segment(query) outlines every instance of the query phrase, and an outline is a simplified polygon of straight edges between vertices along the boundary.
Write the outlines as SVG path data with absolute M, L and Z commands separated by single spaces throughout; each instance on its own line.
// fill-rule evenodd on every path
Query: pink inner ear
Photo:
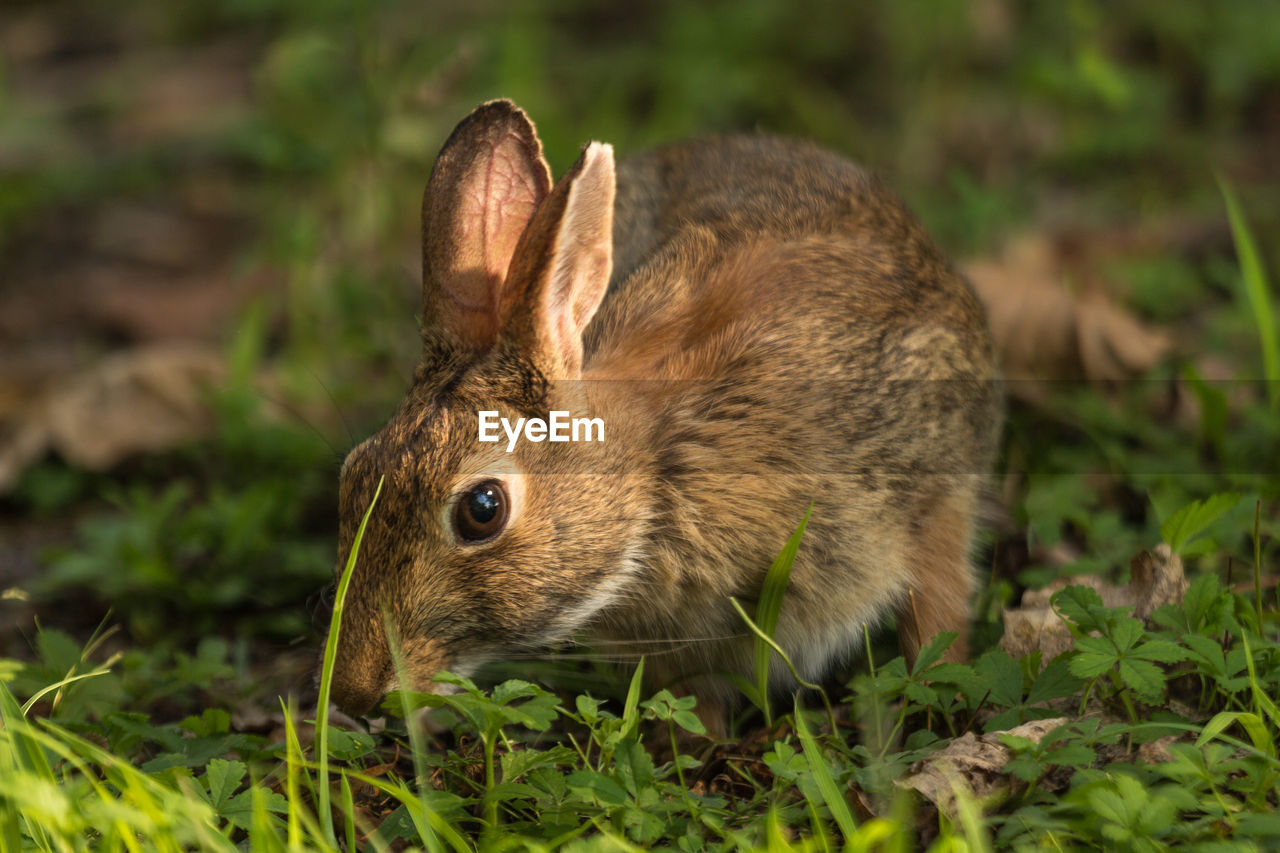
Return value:
M 464 188 L 456 221 L 458 230 L 455 236 L 460 264 L 453 274 L 440 283 L 450 299 L 463 309 L 482 312 L 498 321 L 500 294 L 519 239 L 545 191 L 534 173 L 520 137 L 510 132 L 491 145 L 487 162 Z
M 582 333 L 598 308 L 606 290 L 612 267 L 612 230 L 615 178 L 611 146 L 593 143 L 583 153 L 581 171 L 573 178 L 568 200 L 555 239 L 555 255 L 542 299 L 542 306 L 545 340 L 557 354 L 561 368 L 571 375 L 581 368 Z
M 504 279 L 521 235 L 546 191 L 530 171 L 527 159 L 508 157 L 521 143 L 514 134 L 508 134 L 511 146 L 496 146 L 488 169 L 486 193 L 487 203 L 484 215 L 484 239 L 486 247 L 487 268 L 497 272 Z
M 499 100 L 482 104 L 457 126 L 437 158 L 423 200 L 423 297 L 425 329 L 437 328 L 458 343 L 477 351 L 492 346 L 499 333 L 504 312 L 508 270 L 522 234 L 551 187 L 551 176 L 532 122 L 513 103 Z

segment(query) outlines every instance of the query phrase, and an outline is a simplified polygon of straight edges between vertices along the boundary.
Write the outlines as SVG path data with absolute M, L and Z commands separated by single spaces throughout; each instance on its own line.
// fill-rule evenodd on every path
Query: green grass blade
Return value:
M 623 724 L 621 732 L 623 738 L 632 738 L 636 736 L 640 720 L 639 705 L 642 689 L 644 666 L 643 656 L 638 663 L 632 677 L 628 690 L 623 709 Z
M 110 666 L 104 665 L 90 672 L 66 677 L 41 689 L 30 697 L 21 707 L 21 711 L 24 715 L 45 696 L 66 686 L 84 679 L 100 676 L 110 672 Z
M 333 847 L 337 846 L 329 800 L 328 761 L 328 711 L 331 689 L 331 682 L 345 599 L 367 525 L 381 492 L 385 477 L 380 477 L 378 485 L 358 528 L 336 591 L 330 628 L 324 651 L 316 721 L 317 756 L 318 766 L 317 790 L 319 817 L 324 828 L 326 841 Z
M 817 742 L 804 719 L 803 712 L 798 696 L 794 705 L 794 718 L 797 733 L 808 761 L 809 767 L 823 800 L 846 840 L 854 838 L 857 829 L 857 824 L 847 803 L 835 781 Z
M 772 715 L 768 700 L 770 663 L 776 644 L 769 641 L 775 634 L 791 571 L 805 530 L 813 508 L 811 503 L 802 520 L 772 563 L 763 581 L 759 598 L 755 611 L 754 624 L 758 629 L 754 646 L 754 670 L 757 694 L 761 697 L 760 707 L 765 717 L 766 726 L 772 725 Z
M 1257 326 L 1263 358 L 1268 400 L 1272 413 L 1280 412 L 1280 342 L 1277 338 L 1277 329 L 1268 280 L 1253 236 L 1234 192 L 1225 180 L 1219 176 L 1218 183 L 1225 202 L 1239 262 L 1246 297 Z
M 411 683 L 402 652 L 403 647 L 394 623 L 389 613 L 384 612 L 383 617 L 394 669 L 399 687 L 398 695 L 401 705 L 402 717 L 405 722 L 419 795 L 417 801 L 417 807 L 409 807 L 410 815 L 418 832 L 419 838 L 429 853 L 439 853 L 441 849 L 440 842 L 430 822 L 433 812 L 426 801 L 422 787 L 427 781 L 427 769 L 423 759 L 426 747 L 423 741 L 420 727 L 409 701 L 409 691 L 416 687 Z
M 343 814 L 347 816 L 344 826 L 344 839 L 348 853 L 356 853 L 356 828 L 354 796 L 348 776 L 344 773 L 341 777 L 341 784 L 342 808 Z
M 1268 694 L 1266 688 L 1262 685 L 1258 676 L 1257 667 L 1250 644 L 1247 633 L 1242 633 L 1241 638 L 1244 650 L 1244 656 L 1256 714 L 1259 718 L 1269 720 L 1272 726 L 1280 730 L 1280 709 Z
M 433 810 L 427 807 L 422 798 L 414 795 L 404 784 L 392 784 L 383 779 L 365 775 L 357 772 L 350 772 L 349 775 L 391 797 L 406 807 L 411 819 L 420 830 L 427 825 L 457 853 L 471 853 L 473 848 L 462 835 Z
M 1262 583 L 1261 558 L 1261 498 L 1255 502 L 1255 509 L 1253 531 L 1253 568 L 1255 599 L 1255 612 L 1259 634 L 1263 633 L 1264 617 Z M 1275 720 L 1280 725 L 1280 718 Z
M 265 791 L 255 786 L 252 790 L 253 803 L 251 827 L 249 833 L 249 848 L 257 853 L 261 851 L 265 853 L 283 853 L 287 850 L 293 850 L 298 848 L 287 848 L 280 838 L 275 825 L 265 804 Z
M 1206 724 L 1202 733 L 1196 742 L 1196 746 L 1201 746 L 1219 735 L 1232 724 L 1239 724 L 1249 737 L 1255 747 L 1259 752 L 1274 758 L 1277 754 L 1275 742 L 1262 719 L 1256 714 L 1249 712 L 1233 712 L 1225 711 L 1219 713 Z
M 31 729 L 23 710 L 19 707 L 15 698 L 4 683 L 0 682 L 0 730 L 4 731 L 11 742 L 12 749 L 9 756 L 16 769 L 34 774 L 43 779 L 54 779 L 53 770 L 46 754 L 30 736 Z
M 746 612 L 742 605 L 734 598 L 730 597 L 730 602 L 748 627 L 756 636 L 758 642 L 762 643 L 773 652 L 776 652 L 787 666 L 797 683 L 806 688 L 816 690 L 822 690 L 821 686 L 803 679 L 787 654 L 776 642 L 773 638 L 763 631 Z
M 741 693 L 750 703 L 763 711 L 766 699 L 760 695 L 756 685 L 747 678 L 737 673 L 731 672 L 724 672 L 723 677 Z
M 952 775 L 949 779 L 955 799 L 955 804 L 965 843 L 965 849 L 974 853 L 990 853 L 991 846 L 983 827 L 984 826 L 981 809 L 974 796 L 958 777 Z
M 746 624 L 756 635 L 758 640 L 763 642 L 783 660 L 797 684 L 804 688 L 817 691 L 822 699 L 826 708 L 828 716 L 834 730 L 836 723 L 834 710 L 826 691 L 818 684 L 807 681 L 802 677 L 787 653 L 768 635 L 763 632 L 746 613 L 745 610 L 735 598 L 730 597 L 730 602 Z M 751 698 L 751 692 L 747 692 L 748 698 Z M 768 702 L 766 694 L 764 701 Z
M 0 800 L 0 849 L 11 850 L 20 850 L 22 846 L 21 840 L 20 817 L 16 809 L 12 808 L 6 800 Z M 0 767 L 0 771 L 8 773 L 8 768 Z M 0 737 L 0 746 L 4 741 Z
M 66 813 L 79 828 L 62 821 L 63 837 L 82 836 L 85 832 L 101 831 L 105 842 L 100 849 L 146 849 L 179 851 L 185 848 L 180 835 L 198 849 L 234 852 L 235 847 L 227 837 L 216 829 L 217 819 L 211 808 L 179 787 L 170 787 L 89 741 L 45 720 L 40 720 L 41 731 L 25 723 L 30 739 L 48 753 L 58 757 L 59 773 L 45 781 L 58 785 L 58 792 L 74 790 L 78 781 L 94 794 L 75 802 L 74 810 Z M 61 844 L 51 849 L 85 849 Z M 144 848 L 138 842 L 144 837 L 149 845 Z
M 15 698 L 4 683 L 0 681 L 0 744 L 5 745 L 0 751 L 0 768 L 9 779 L 25 777 L 34 779 L 37 784 L 56 784 L 57 780 L 48 757 L 35 736 L 35 731 L 25 717 Z M 4 836 L 20 835 L 19 818 L 25 824 L 29 835 L 38 848 L 46 850 L 54 849 L 52 840 L 41 825 L 19 808 L 13 810 L 13 821 L 5 814 Z M 5 847 L 5 849 L 22 849 L 21 845 Z
M 301 803 L 299 795 L 298 777 L 302 758 L 302 752 L 294 724 L 294 710 L 291 696 L 288 705 L 281 699 L 281 707 L 284 714 L 286 754 L 286 794 L 289 804 L 289 811 L 287 817 L 287 837 L 289 849 L 296 849 L 300 840 L 300 823 L 298 811 Z

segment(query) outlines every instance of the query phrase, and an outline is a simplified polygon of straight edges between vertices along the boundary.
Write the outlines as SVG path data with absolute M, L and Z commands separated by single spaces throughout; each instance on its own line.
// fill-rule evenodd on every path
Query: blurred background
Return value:
M 704 132 L 761 130 L 816 139 L 882 173 L 979 284 L 1017 376 L 1087 381 L 1014 388 L 997 515 L 981 556 L 993 569 L 983 604 L 989 622 L 1016 590 L 1064 571 L 1125 572 L 1131 555 L 1159 540 L 1159 520 L 1188 499 L 1227 488 L 1270 501 L 1261 522 L 1275 540 L 1276 407 L 1260 384 L 1269 344 L 1243 282 L 1220 182 L 1233 189 L 1269 271 L 1280 268 L 1280 5 L 1272 0 L 1024 3 L 1011 0 L 632 2 L 533 0 L 453 2 L 297 0 L 8 0 L 0 11 L 0 591 L 0 654 L 36 658 L 54 672 L 99 624 L 115 626 L 113 646 L 127 650 L 122 685 L 144 703 L 165 699 L 157 667 L 201 668 L 247 692 L 277 686 L 305 668 L 318 640 L 306 603 L 333 571 L 337 469 L 344 452 L 388 417 L 408 383 L 417 351 L 419 197 L 436 153 L 453 125 L 482 99 L 512 97 L 535 119 L 557 175 L 588 139 L 610 140 L 620 154 Z M 1204 549 L 1207 567 L 1221 567 L 1253 546 L 1231 537 Z M 35 636 L 36 621 L 63 629 Z

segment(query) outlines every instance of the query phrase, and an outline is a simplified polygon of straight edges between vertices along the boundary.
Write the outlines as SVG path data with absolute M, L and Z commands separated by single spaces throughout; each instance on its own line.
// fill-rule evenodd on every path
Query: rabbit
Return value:
M 805 679 L 819 677 L 859 648 L 864 629 L 893 614 L 908 658 L 941 630 L 960 633 L 948 656 L 963 659 L 976 512 L 998 441 L 1002 406 L 993 346 L 979 300 L 917 221 L 877 178 L 815 144 L 760 135 L 725 136 L 674 144 L 616 163 L 610 145 L 592 142 L 554 185 L 534 125 L 513 102 L 498 99 L 479 106 L 457 126 L 438 155 L 423 197 L 423 354 L 406 397 L 385 427 L 350 452 L 340 472 L 340 571 L 380 479 L 385 478 L 354 569 L 338 640 L 331 695 L 341 710 L 359 716 L 397 685 L 390 644 L 399 644 L 414 689 L 444 689 L 429 682 L 441 669 L 467 675 L 483 663 L 588 636 L 610 655 L 645 656 L 647 681 L 698 697 L 698 711 L 712 736 L 722 735 L 736 694 L 725 673 L 751 674 L 754 639 L 729 600 L 755 601 L 769 565 L 811 505 L 811 516 L 793 567 L 774 637 Z M 480 411 L 519 423 L 557 411 L 594 416 L 603 423 L 603 441 L 479 441 Z M 773 666 L 774 690 L 795 687 L 787 667 Z

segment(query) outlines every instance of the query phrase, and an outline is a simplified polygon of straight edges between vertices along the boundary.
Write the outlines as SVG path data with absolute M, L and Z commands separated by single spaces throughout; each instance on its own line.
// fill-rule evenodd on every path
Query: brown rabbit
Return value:
M 991 342 L 978 299 L 913 217 L 877 179 L 819 146 L 761 136 L 716 138 L 674 145 L 622 162 L 616 173 L 611 147 L 593 142 L 554 187 L 532 122 L 508 100 L 479 106 L 456 128 L 438 156 L 423 201 L 423 357 L 407 396 L 390 422 L 348 456 L 341 476 L 341 566 L 380 477 L 386 481 L 364 539 L 340 632 L 332 696 L 349 713 L 363 713 L 396 684 L 386 627 L 390 625 L 418 690 L 443 668 L 466 674 L 485 661 L 557 643 L 580 631 L 630 655 L 646 654 L 651 681 L 698 694 L 703 717 L 718 734 L 735 691 L 719 676 L 751 671 L 752 640 L 728 599 L 754 600 L 769 564 L 812 503 L 812 516 L 794 567 L 775 636 L 804 675 L 815 678 L 858 646 L 864 625 L 894 613 L 907 655 L 940 630 L 961 633 L 952 655 L 961 658 L 972 579 L 968 558 L 979 495 L 997 443 L 1000 403 Z M 600 419 L 604 441 L 479 440 L 479 412 L 544 420 L 556 410 Z M 776 687 L 789 686 L 787 668 L 775 665 Z

